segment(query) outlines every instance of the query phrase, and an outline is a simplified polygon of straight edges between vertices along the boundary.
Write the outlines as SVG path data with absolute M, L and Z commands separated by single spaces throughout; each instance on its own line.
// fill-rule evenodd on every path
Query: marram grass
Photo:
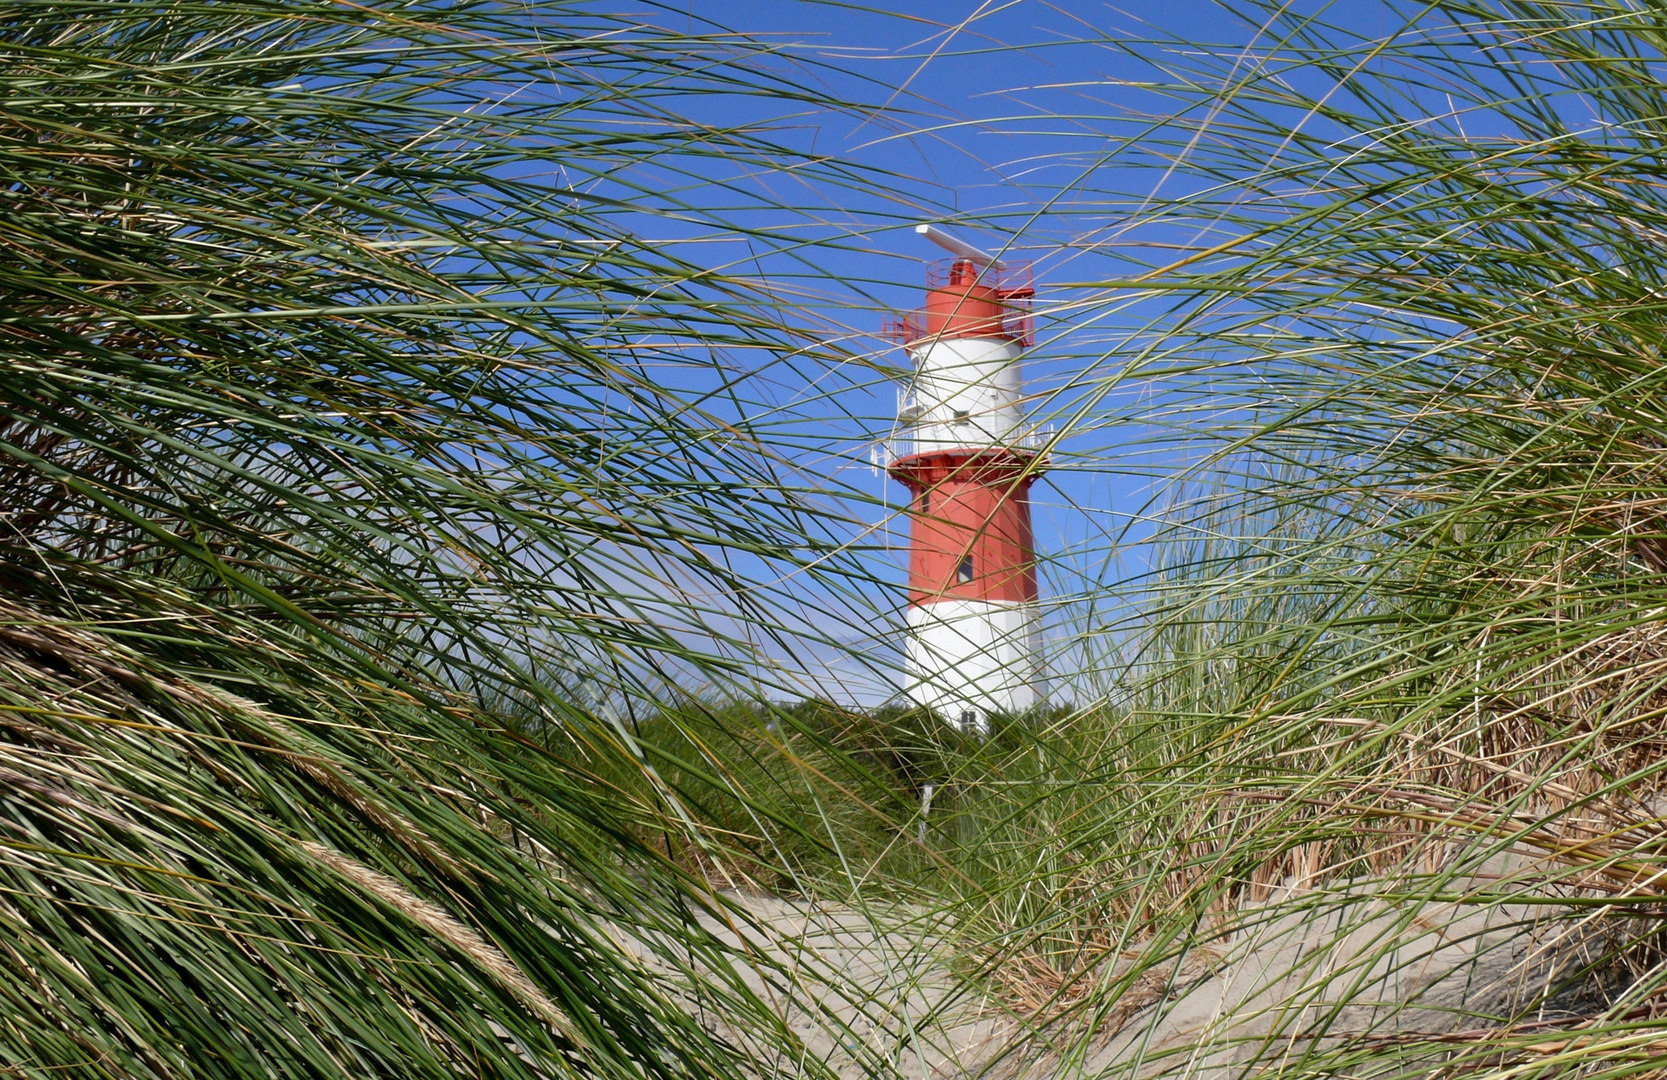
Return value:
M 1664 252 L 1667 212 L 1661 117 L 1667 116 L 1667 22 L 1655 5 L 1501 3 L 1223 6 L 1245 32 L 1231 47 L 1103 39 L 1145 65 L 1151 81 L 1107 83 L 1105 132 L 1132 136 L 1107 167 L 1087 173 L 1051 230 L 1096 235 L 1105 206 L 1130 207 L 1098 254 L 1069 263 L 1085 296 L 1150 321 L 1084 364 L 1112 415 L 1083 417 L 1102 432 L 1119 422 L 1178 471 L 1145 575 L 1116 585 L 1131 614 L 1093 673 L 1113 691 L 1105 705 L 1014 750 L 999 774 L 968 779 L 972 878 L 957 908 L 990 950 L 981 973 L 1079 1032 L 1051 1061 L 1120 1075 L 1623 1076 L 1667 1069 L 1660 920 L 1667 898 L 1662 566 Z M 1165 1026 L 1225 979 L 1259 974 L 1274 989 Z M 1438 978 L 1461 954 L 1475 977 L 1461 992 Z M 1135 1040 L 1124 1058 L 1094 1055 L 1112 1030 Z
M 725 550 L 793 565 L 818 543 L 747 429 L 677 398 L 654 364 L 722 373 L 714 349 L 790 349 L 796 336 L 750 282 L 691 265 L 645 238 L 644 226 L 673 220 L 736 234 L 677 194 L 755 164 L 816 166 L 740 123 L 717 129 L 677 110 L 700 95 L 750 95 L 823 107 L 744 38 L 673 33 L 576 4 L 23 3 L 0 11 L 0 1063 L 0 1072 L 27 1077 L 734 1076 L 761 1046 L 792 1054 L 797 1039 L 732 971 L 728 947 L 692 915 L 720 901 L 647 835 L 681 834 L 688 819 L 668 792 L 641 798 L 597 782 L 593 767 L 648 770 L 623 724 L 568 691 L 580 683 L 628 700 L 656 668 L 720 679 L 746 658 L 713 649 L 702 606 L 678 590 L 741 592 Z M 509 728 L 496 702 L 521 699 L 583 751 L 564 758 Z M 772 204 L 738 197 L 731 209 L 767 222 Z
M 1027 1029 L 999 1067 L 1090 1075 L 1629 1076 L 1662 1071 L 1664 701 L 1662 467 L 1663 16 L 1648 5 L 1499 3 L 1342 10 L 1237 4 L 1249 49 L 1102 41 L 1147 65 L 1145 113 L 1098 121 L 1124 149 L 1036 226 L 1092 236 L 1107 204 L 1132 210 L 1082 270 L 1072 302 L 1150 320 L 1114 344 L 1050 343 L 1084 350 L 1076 447 L 1123 429 L 1148 452 L 1172 432 L 1177 478 L 1143 575 L 1055 589 L 1088 610 L 1082 665 L 1055 674 L 1092 705 L 1009 725 L 973 746 L 919 717 L 653 700 L 682 674 L 756 676 L 743 639 L 794 637 L 746 568 L 814 563 L 866 586 L 749 431 L 671 390 L 729 378 L 722 350 L 790 351 L 804 342 L 751 285 L 639 240 L 649 220 L 691 221 L 727 234 L 801 210 L 760 201 L 718 212 L 692 194 L 723 170 L 791 161 L 839 186 L 855 174 L 677 110 L 719 91 L 787 101 L 805 92 L 742 38 L 667 33 L 579 6 L 15 4 L 0 17 L 2 293 L 0 783 L 0 1065 L 24 1076 L 707 1075 L 822 1068 L 764 998 L 792 981 L 741 976 L 716 884 L 912 904 L 955 936 L 960 973 Z M 1260 943 L 1276 986 L 1184 1031 L 1168 1025 Z M 1416 965 L 1461 954 L 1495 983 L 1451 994 Z M 736 616 L 676 589 L 762 599 Z M 1131 193 L 1146 164 L 1168 178 Z

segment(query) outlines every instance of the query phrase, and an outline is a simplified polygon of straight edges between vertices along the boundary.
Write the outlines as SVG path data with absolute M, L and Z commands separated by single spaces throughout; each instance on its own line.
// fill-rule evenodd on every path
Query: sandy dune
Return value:
M 1450 904 L 1393 904 L 1370 895 L 1335 892 L 1279 895 L 1253 911 L 1237 934 L 1151 968 L 1093 1021 L 1040 1032 L 955 974 L 952 928 L 919 911 L 874 912 L 771 897 L 732 897 L 756 922 L 747 928 L 713 926 L 728 940 L 782 964 L 788 976 L 749 972 L 746 980 L 805 1040 L 807 1052 L 852 1079 L 874 1070 L 919 1080 L 957 1076 L 1012 1080 L 1074 1076 L 1117 1077 L 1172 1075 L 1215 1080 L 1290 1063 L 1306 1052 L 1335 1045 L 1339 1034 L 1364 1034 L 1386 1047 L 1413 1033 L 1448 1033 L 1489 1028 L 1571 972 L 1593 951 L 1591 932 L 1539 919 L 1540 906 L 1506 905 L 1482 910 Z M 1528 1019 L 1543 1023 L 1576 1008 L 1588 1008 L 1577 985 Z M 802 1062 L 764 1061 L 763 1075 L 797 1075 Z M 1135 961 L 1126 959 L 1105 972 L 1113 979 Z

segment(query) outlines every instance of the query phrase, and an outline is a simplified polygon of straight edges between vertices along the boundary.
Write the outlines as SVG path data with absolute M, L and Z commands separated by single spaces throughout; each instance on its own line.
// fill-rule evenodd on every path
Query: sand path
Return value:
M 745 982 L 803 1038 L 806 1052 L 848 1078 L 887 1074 L 917 1080 L 954 1077 L 1024 1080 L 1032 1078 L 1181 1076 L 1218 1080 L 1264 1069 L 1278 1070 L 1332 1044 L 1315 1031 L 1367 1035 L 1385 1046 L 1414 1033 L 1449 1033 L 1493 1026 L 1595 954 L 1594 935 L 1585 924 L 1548 921 L 1545 907 L 1507 904 L 1481 908 L 1452 903 L 1392 903 L 1365 893 L 1291 891 L 1251 911 L 1237 934 L 1150 968 L 1120 996 L 1101 995 L 1101 1012 L 1087 1021 L 1040 1031 L 957 974 L 954 927 L 931 913 L 901 908 L 861 911 L 850 907 L 768 897 L 730 897 L 753 921 L 709 925 L 728 942 L 770 962 L 744 973 Z M 1577 987 L 1531 1016 L 1541 1022 L 1583 1007 Z M 761 1061 L 763 1076 L 800 1075 L 804 1062 Z M 1108 965 L 1103 977 L 1114 981 L 1134 960 Z

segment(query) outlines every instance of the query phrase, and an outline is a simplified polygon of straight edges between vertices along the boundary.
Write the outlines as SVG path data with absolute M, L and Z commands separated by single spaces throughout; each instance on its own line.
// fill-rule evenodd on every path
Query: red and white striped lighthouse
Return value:
M 991 713 L 1020 714 L 1038 704 L 1046 692 L 1040 649 L 1041 628 L 1028 489 L 1040 472 L 1040 433 L 1027 426 L 1019 358 L 1030 342 L 1029 301 L 1034 292 L 1028 265 L 1006 265 L 935 227 L 923 224 L 916 230 L 953 255 L 928 269 L 926 307 L 913 316 L 890 323 L 887 331 L 905 347 L 914 367 L 911 387 L 900 395 L 898 425 L 887 455 L 887 471 L 909 488 L 911 528 L 908 627 L 905 692 L 914 703 L 932 709 L 969 734 L 987 735 Z

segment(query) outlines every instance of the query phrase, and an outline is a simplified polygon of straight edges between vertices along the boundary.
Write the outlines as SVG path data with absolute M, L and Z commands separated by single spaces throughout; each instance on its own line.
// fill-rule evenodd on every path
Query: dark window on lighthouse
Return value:
M 921 496 L 920 513 L 923 515 L 929 515 L 931 510 L 931 492 L 927 490 L 922 492 Z
M 974 561 L 972 555 L 967 555 L 960 562 L 957 573 L 958 583 L 963 584 L 972 583 L 974 576 Z

